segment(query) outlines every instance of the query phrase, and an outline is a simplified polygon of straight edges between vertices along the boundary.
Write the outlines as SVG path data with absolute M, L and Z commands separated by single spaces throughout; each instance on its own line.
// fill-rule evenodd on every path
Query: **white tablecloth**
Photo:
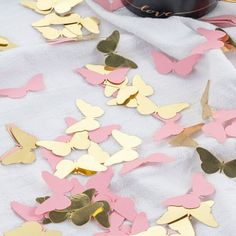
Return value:
M 174 196 L 186 192 L 190 186 L 192 173 L 200 170 L 200 161 L 192 148 L 172 148 L 166 142 L 156 143 L 153 138 L 154 132 L 163 124 L 151 117 L 140 116 L 136 111 L 122 107 L 108 107 L 104 96 L 100 88 L 90 86 L 81 78 L 73 72 L 75 68 L 81 67 L 87 63 L 102 64 L 103 58 L 95 49 L 98 40 L 76 43 L 69 43 L 58 45 L 48 45 L 38 32 L 31 27 L 31 23 L 43 17 L 20 5 L 19 1 L 15 0 L 8 1 L 0 0 L 0 35 L 7 37 L 19 46 L 15 49 L 0 53 L 0 87 L 16 87 L 22 85 L 34 74 L 43 73 L 45 77 L 46 90 L 39 93 L 30 93 L 23 99 L 16 99 L 0 98 L 0 154 L 12 147 L 13 142 L 5 129 L 4 124 L 13 123 L 42 139 L 53 139 L 64 132 L 65 126 L 63 119 L 67 116 L 81 117 L 75 105 L 75 99 L 80 98 L 100 106 L 105 109 L 106 113 L 101 119 L 102 124 L 120 123 L 124 132 L 139 136 L 144 140 L 139 152 L 142 157 L 155 152 L 162 152 L 177 158 L 176 162 L 158 167 L 156 166 L 139 169 L 134 172 L 123 177 L 118 176 L 119 166 L 115 168 L 117 172 L 112 183 L 112 189 L 117 193 L 132 197 L 135 201 L 138 210 L 146 212 L 151 225 L 155 225 L 155 220 L 166 210 L 161 204 L 167 197 Z M 164 77 L 155 71 L 150 54 L 150 50 L 156 47 L 177 58 L 182 58 L 188 55 L 192 48 L 204 39 L 194 31 L 198 26 L 213 28 L 209 24 L 189 19 L 174 17 L 165 20 L 157 19 L 144 19 L 136 17 L 124 9 L 112 14 L 104 11 L 90 0 L 75 9 L 84 16 L 97 14 L 104 19 L 101 22 L 101 37 L 105 37 L 115 29 L 122 31 L 119 51 L 139 64 L 138 70 L 132 70 L 129 74 L 130 78 L 137 73 L 143 76 L 144 80 L 155 88 L 154 100 L 161 105 L 185 101 L 192 104 L 191 108 L 183 112 L 181 123 L 187 126 L 201 121 L 201 109 L 199 101 L 207 80 L 212 80 L 210 95 L 210 104 L 217 108 L 236 108 L 236 70 L 231 61 L 236 62 L 236 55 L 229 55 L 230 62 L 220 50 L 210 51 L 197 66 L 195 72 L 186 79 L 178 78 L 173 74 Z M 20 225 L 22 221 L 10 208 L 10 202 L 15 200 L 32 206 L 36 197 L 51 193 L 41 178 L 41 171 L 50 169 L 48 163 L 38 154 L 37 161 L 31 165 L 24 165 L 0 166 L 0 233 Z M 214 184 L 216 191 L 213 212 L 220 225 L 217 229 L 210 228 L 200 223 L 195 223 L 196 235 L 203 236 L 236 236 L 235 220 L 236 202 L 236 184 L 234 179 L 230 179 L 222 174 L 208 175 L 208 180 Z M 223 146 L 213 139 L 201 135 L 197 139 L 202 146 L 207 148 L 227 161 L 235 157 L 236 141 L 229 138 Z M 90 235 L 100 231 L 96 224 L 91 223 L 79 228 L 68 222 L 60 224 L 51 224 L 46 227 L 61 230 L 65 236 Z M 236 4 L 221 3 L 211 15 L 232 14 L 236 12 Z M 109 142 L 103 146 L 111 152 L 119 147 Z M 236 28 L 229 28 L 229 32 L 236 37 Z M 74 151 L 73 158 L 78 157 L 79 153 Z M 87 179 L 78 176 L 83 182 Z

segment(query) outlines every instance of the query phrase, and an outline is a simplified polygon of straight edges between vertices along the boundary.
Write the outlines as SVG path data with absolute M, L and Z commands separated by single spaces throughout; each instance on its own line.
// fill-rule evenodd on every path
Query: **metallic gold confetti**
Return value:
M 37 139 L 36 137 L 25 132 L 17 127 L 13 124 L 10 124 L 6 126 L 9 133 L 16 142 L 16 147 L 12 149 L 6 153 L 0 158 L 3 165 L 7 165 L 14 164 L 18 163 L 29 164 L 35 161 L 36 158 L 34 152 L 33 154 L 33 150 L 37 148 L 36 145 Z
M 184 129 L 180 134 L 176 136 L 172 139 L 171 139 L 169 143 L 173 146 L 180 146 L 195 147 L 199 146 L 198 144 L 191 136 L 195 134 L 200 131 L 204 124 L 198 124 Z
M 211 117 L 212 117 L 213 113 L 212 115 L 212 110 L 208 103 L 209 101 L 209 96 L 210 84 L 210 80 L 208 80 L 207 85 L 202 96 L 201 100 L 202 112 L 202 116 L 203 120 L 205 120 Z
M 204 172 L 205 172 L 208 174 L 212 174 L 218 172 L 218 171 L 223 172 L 224 172 L 225 175 L 231 178 L 232 178 L 236 177 L 236 161 L 235 159 L 231 161 L 227 162 L 221 161 L 211 153 L 207 150 L 203 148 L 199 147 L 196 149 L 199 155 L 202 162 L 201 166 Z
M 17 47 L 16 46 L 16 45 L 10 42 L 7 38 L 0 36 L 0 51 L 4 51 L 9 49 Z

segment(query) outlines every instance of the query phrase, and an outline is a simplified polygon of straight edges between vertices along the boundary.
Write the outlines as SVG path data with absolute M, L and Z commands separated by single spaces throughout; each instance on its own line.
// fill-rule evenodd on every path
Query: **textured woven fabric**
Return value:
M 74 73 L 74 69 L 89 63 L 102 64 L 104 58 L 95 49 L 98 40 L 76 43 L 67 43 L 59 45 L 48 45 L 37 31 L 31 27 L 31 23 L 43 17 L 34 12 L 21 6 L 18 0 L 5 1 L 0 0 L 0 35 L 7 37 L 19 46 L 15 49 L 0 53 L 0 88 L 7 87 L 16 87 L 24 84 L 33 74 L 43 73 L 45 77 L 46 91 L 28 94 L 25 98 L 16 100 L 5 98 L 0 98 L 0 154 L 5 152 L 14 144 L 4 126 L 8 123 L 13 123 L 42 139 L 53 139 L 63 133 L 66 127 L 63 120 L 66 116 L 81 117 L 75 105 L 75 100 L 80 97 L 93 104 L 101 106 L 107 113 L 100 119 L 102 124 L 121 123 L 123 131 L 140 137 L 144 140 L 139 152 L 142 157 L 155 152 L 162 152 L 177 158 L 176 162 L 161 166 L 145 167 L 121 178 L 118 173 L 120 166 L 115 168 L 116 173 L 111 186 L 114 191 L 134 199 L 138 210 L 146 212 L 151 225 L 155 225 L 155 220 L 166 210 L 160 203 L 168 197 L 178 195 L 187 191 L 191 183 L 192 172 L 200 170 L 200 161 L 192 148 L 172 148 L 165 142 L 155 143 L 153 139 L 154 132 L 161 127 L 161 123 L 153 118 L 141 116 L 134 110 L 122 107 L 108 107 L 101 88 L 89 86 L 83 79 Z M 119 50 L 122 54 L 134 60 L 140 67 L 136 70 L 132 70 L 129 74 L 130 79 L 135 74 L 141 74 L 145 81 L 155 87 L 155 94 L 152 99 L 161 105 L 186 101 L 192 103 L 191 108 L 183 112 L 182 124 L 186 126 L 201 122 L 201 109 L 199 101 L 207 80 L 212 80 L 210 95 L 210 105 L 218 109 L 223 108 L 236 108 L 236 70 L 232 62 L 236 60 L 234 55 L 229 55 L 230 60 L 219 50 L 214 50 L 206 54 L 197 66 L 195 71 L 187 79 L 181 79 L 172 74 L 164 76 L 156 72 L 149 52 L 155 47 L 175 57 L 180 59 L 188 55 L 192 48 L 205 39 L 196 33 L 196 28 L 200 27 L 213 28 L 213 26 L 199 21 L 178 17 L 162 20 L 135 17 L 124 8 L 116 13 L 108 13 L 90 0 L 75 9 L 84 17 L 96 14 L 102 18 L 101 25 L 101 38 L 106 36 L 113 30 L 118 28 L 121 32 L 121 39 Z M 10 202 L 15 200 L 32 206 L 36 197 L 51 193 L 41 177 L 41 171 L 50 169 L 46 161 L 37 153 L 37 161 L 31 165 L 24 165 L 0 166 L 0 233 L 19 225 L 22 221 L 10 208 Z M 196 235 L 203 236 L 236 236 L 235 220 L 236 202 L 236 183 L 222 174 L 208 176 L 209 181 L 213 183 L 216 189 L 215 202 L 213 212 L 220 225 L 217 229 L 210 228 L 200 223 L 195 224 Z M 202 135 L 196 138 L 200 145 L 210 150 L 227 160 L 235 157 L 236 141 L 229 138 L 223 146 L 213 139 Z M 79 228 L 68 222 L 60 224 L 51 224 L 46 227 L 61 230 L 65 236 L 92 235 L 100 230 L 96 224 L 91 223 Z M 230 14 L 236 13 L 236 4 L 221 3 L 211 15 Z M 112 152 L 120 148 L 113 142 L 108 142 L 103 147 Z M 229 32 L 236 37 L 236 28 L 229 28 Z M 79 152 L 74 152 L 71 158 L 78 158 Z M 83 182 L 87 179 L 78 176 Z

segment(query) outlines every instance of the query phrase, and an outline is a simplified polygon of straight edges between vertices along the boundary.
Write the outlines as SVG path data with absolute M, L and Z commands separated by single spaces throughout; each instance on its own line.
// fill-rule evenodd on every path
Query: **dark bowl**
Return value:
M 215 8 L 218 2 L 218 0 L 122 0 L 122 1 L 127 8 L 131 11 L 137 15 L 145 17 L 163 18 L 175 15 L 178 16 L 184 16 L 196 18 L 199 18 L 203 16 L 208 13 Z

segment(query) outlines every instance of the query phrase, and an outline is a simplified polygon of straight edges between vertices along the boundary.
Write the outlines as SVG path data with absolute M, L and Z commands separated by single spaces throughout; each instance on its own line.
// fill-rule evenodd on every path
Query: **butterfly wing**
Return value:
M 105 113 L 104 112 L 101 108 L 97 106 L 93 106 L 86 102 L 80 99 L 79 98 L 76 102 L 76 104 L 79 109 L 83 115 L 87 117 L 96 118 L 101 116 Z
M 45 88 L 43 80 L 43 75 L 41 74 L 36 74 L 38 75 L 34 75 L 30 81 L 28 81 L 28 83 L 26 85 L 27 90 L 32 91 L 40 91 L 44 89 Z
M 101 163 L 105 163 L 105 161 L 109 159 L 110 156 L 109 153 L 104 151 L 97 143 L 91 142 L 88 150 L 88 154 L 94 157 L 97 162 L 103 164 Z
M 234 121 L 233 122 L 233 123 L 225 128 L 225 131 L 228 136 L 232 137 L 236 137 L 236 120 Z
M 224 164 L 223 170 L 226 175 L 231 178 L 232 178 L 236 177 L 236 160 L 231 160 L 233 161 L 230 161 Z
M 119 42 L 120 38 L 120 34 L 119 31 L 115 30 L 110 36 L 105 39 L 107 40 L 103 40 L 98 43 L 97 48 L 100 52 L 107 53 L 111 53 L 115 51 Z
M 156 111 L 160 117 L 167 120 L 175 117 L 178 113 L 187 108 L 190 106 L 188 103 L 176 103 L 178 104 L 174 104 L 163 106 L 157 107 Z
M 83 1 L 81 0 L 66 0 L 68 1 L 63 0 L 65 1 L 60 1 L 56 2 L 55 6 L 54 4 L 54 9 L 56 13 L 60 15 L 60 14 L 62 15 L 67 13 L 75 6 L 81 3 Z
M 201 166 L 205 173 L 206 172 L 207 174 L 211 174 L 215 173 L 220 170 L 221 166 L 221 162 L 212 154 L 207 150 L 203 148 L 199 147 L 196 149 L 199 155 L 202 162 Z
M 87 150 L 89 148 L 90 144 L 90 140 L 88 138 L 88 132 L 86 131 L 82 131 L 84 132 L 79 132 L 74 134 L 70 142 L 70 145 L 74 148 L 80 150 Z
M 203 56 L 200 54 L 194 54 L 179 61 L 174 64 L 174 71 L 179 75 L 183 77 L 184 77 L 188 75 L 192 72 L 194 67 L 200 59 Z
M 132 234 L 134 236 L 168 236 L 167 232 L 165 228 L 160 226 L 153 226 L 151 227 L 145 231 L 134 235 Z M 176 236 L 174 235 L 172 234 L 172 236 Z
M 159 73 L 163 74 L 167 74 L 171 72 L 174 68 L 174 64 L 170 58 L 169 58 L 164 54 L 160 52 L 156 51 L 152 51 L 152 53 L 151 53 L 155 66 L 156 69 Z
M 40 32 L 43 36 L 45 38 L 49 40 L 54 40 L 58 39 L 61 35 L 61 31 L 57 29 L 51 28 L 53 27 L 46 26 L 40 27 L 34 26 L 34 28 Z
M 24 88 L 8 88 L 4 89 L 0 89 L 0 96 L 3 96 L 11 98 L 21 98 L 25 96 L 26 96 L 27 92 Z
M 56 170 L 54 174 L 55 176 L 61 179 L 63 179 L 73 172 L 74 170 L 75 168 L 76 170 L 76 165 L 73 161 L 69 160 L 62 160 L 57 164 L 56 169 Z
M 106 76 L 96 72 L 90 70 L 85 68 L 78 68 L 80 69 L 76 69 L 76 73 L 80 74 L 81 75 L 85 78 L 87 82 L 93 85 L 98 85 L 103 83 L 106 78 Z
M 138 93 L 136 97 L 137 107 L 138 112 L 143 115 L 149 115 L 153 114 L 156 110 L 157 109 L 157 105 L 153 102 L 147 97 L 144 96 L 140 93 Z
M 144 96 L 150 96 L 154 94 L 154 91 L 152 87 L 148 85 L 142 80 L 141 76 L 137 75 L 135 76 L 134 77 L 132 82 L 133 83 L 131 84 L 139 89 L 139 93 L 140 93 Z
M 175 222 L 171 224 L 169 224 L 169 227 L 174 230 L 178 232 L 179 234 L 176 235 L 187 236 L 195 236 L 195 232 L 193 228 L 192 224 L 189 218 L 187 217 L 184 218 Z
M 131 229 L 131 234 L 134 235 L 147 230 L 149 227 L 149 225 L 146 214 L 143 212 L 140 213 L 136 215 L 138 216 L 136 216 Z
M 112 83 L 116 84 L 120 84 L 125 81 L 126 78 L 125 77 L 129 70 L 129 68 L 119 68 L 115 70 L 110 72 L 107 77 L 108 77 L 108 80 Z
M 118 130 L 113 130 L 112 133 L 113 138 L 123 147 L 128 148 L 134 148 L 139 146 L 142 142 L 142 140 L 136 136 L 132 136 L 124 133 Z
M 62 142 L 56 141 L 37 141 L 37 146 L 45 148 L 51 151 L 52 151 L 52 153 L 58 156 L 62 156 L 63 157 L 69 155 L 71 152 L 71 148 L 69 143 Z
M 116 102 L 117 104 L 122 105 L 128 103 L 132 96 L 133 96 L 138 93 L 138 88 L 137 88 L 133 86 L 127 86 L 125 87 L 120 89 L 117 95 Z
M 215 41 L 220 39 L 224 37 L 225 35 L 225 33 L 221 31 L 215 30 L 210 30 L 202 28 L 198 28 L 197 30 L 199 34 L 200 33 L 203 36 L 207 38 L 207 39 L 211 41 Z

